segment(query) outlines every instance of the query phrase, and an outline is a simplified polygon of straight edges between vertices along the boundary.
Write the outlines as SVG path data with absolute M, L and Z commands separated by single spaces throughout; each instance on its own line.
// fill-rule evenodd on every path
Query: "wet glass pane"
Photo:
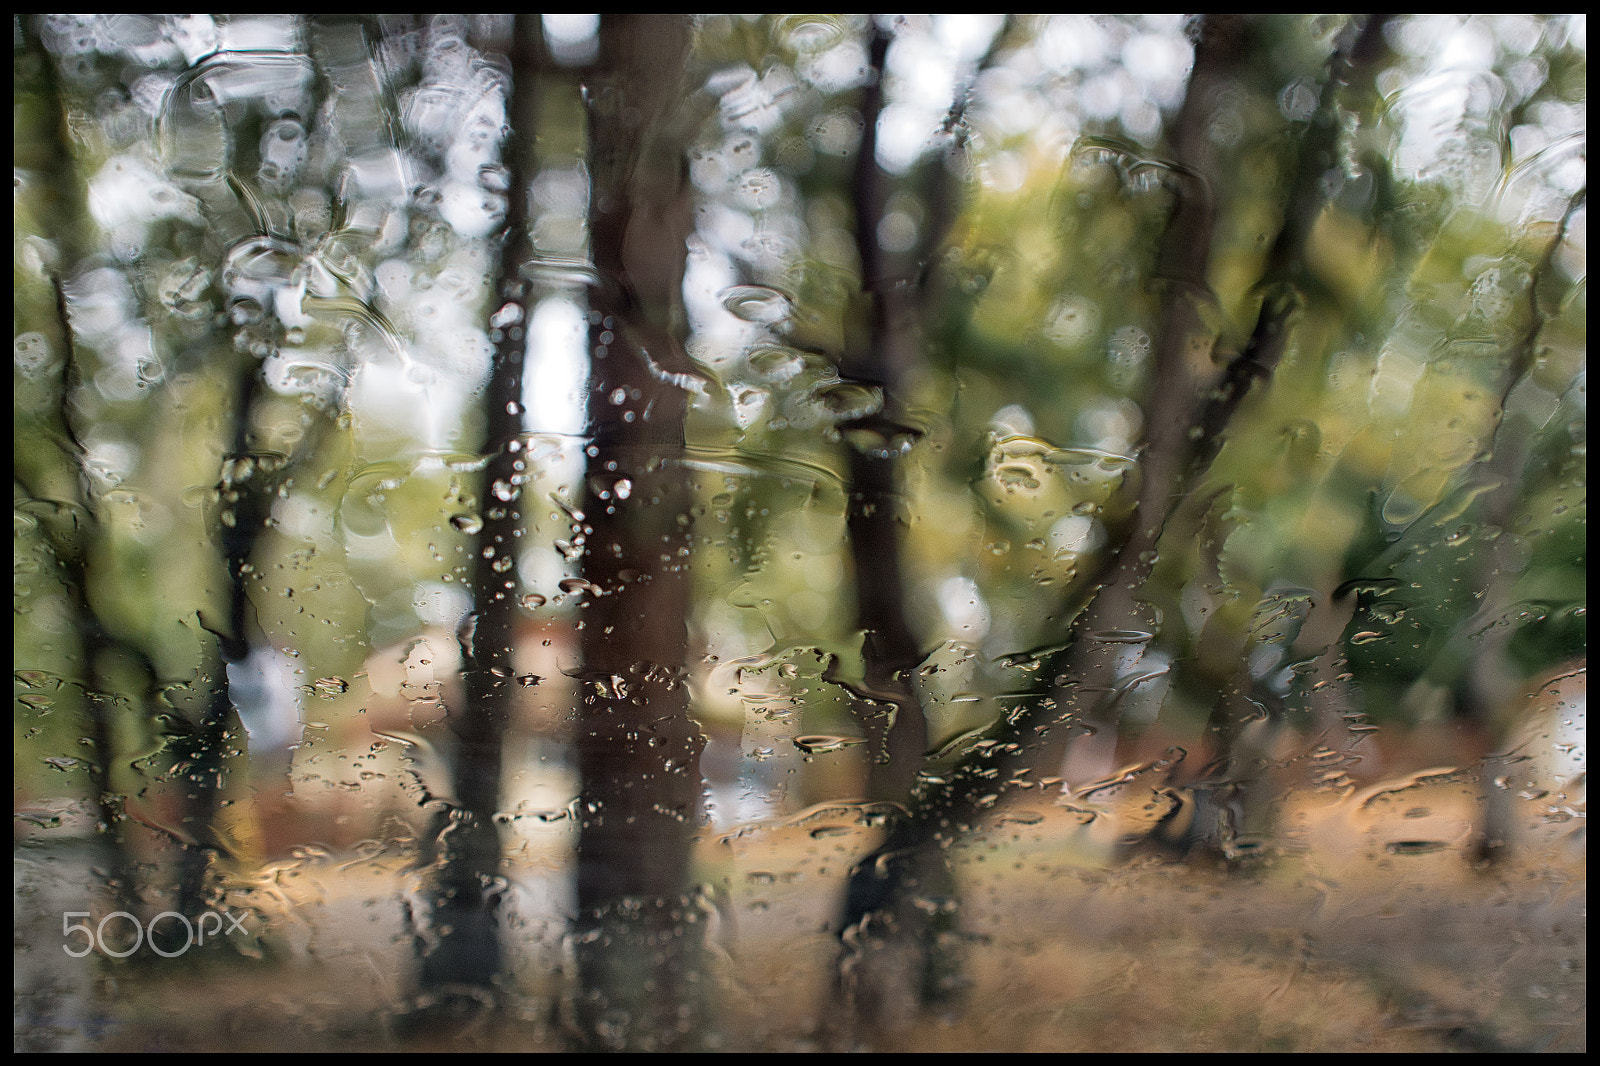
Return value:
M 21 15 L 14 19 L 14 1046 L 30 1050 L 1581 1050 L 1585 1048 L 1586 19 L 1582 16 Z

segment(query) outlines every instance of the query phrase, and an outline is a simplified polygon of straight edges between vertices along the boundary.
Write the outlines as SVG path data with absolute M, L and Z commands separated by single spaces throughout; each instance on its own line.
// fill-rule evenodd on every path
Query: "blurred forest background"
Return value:
M 1466 916 L 1490 898 L 1581 890 L 1586 640 L 1586 19 L 1580 15 L 959 16 L 189 15 L 14 16 L 14 773 L 18 1046 L 425 1046 L 442 1036 L 588 1048 L 915 1046 L 906 1018 L 958 1018 L 985 994 L 985 949 L 1074 913 L 1142 914 L 1150 886 L 1109 899 L 1111 870 L 1181 870 L 1268 945 L 1262 958 L 1320 967 L 1307 916 L 1264 889 L 1378 898 L 1366 876 L 1437 885 Z M 1552 1016 L 1582 1008 L 1582 931 L 1546 932 L 1562 971 L 1522 1014 L 1493 980 L 1450 1009 L 1390 991 L 1364 1046 L 1423 1031 L 1481 1048 L 1580 1047 Z M 252 934 L 177 959 L 58 956 L 57 910 L 199 917 L 222 906 L 249 916 Z M 172 1004 L 203 974 L 247 992 L 262 973 L 299 1035 L 242 1016 L 195 1029 Z M 1065 1007 L 972 1045 L 1060 1049 L 1129 1038 Z M 1309 1022 L 1291 1033 L 1228 1032 L 1219 1048 L 1347 1046 Z M 1004 1003 L 1049 996 L 1043 963 Z

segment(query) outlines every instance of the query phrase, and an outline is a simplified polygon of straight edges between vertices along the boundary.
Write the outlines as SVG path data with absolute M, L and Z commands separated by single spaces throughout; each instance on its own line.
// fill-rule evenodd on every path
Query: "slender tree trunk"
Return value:
M 1497 386 L 1497 416 L 1488 458 L 1472 473 L 1484 487 L 1465 512 L 1449 520 L 1476 527 L 1481 532 L 1466 571 L 1475 579 L 1471 586 L 1482 590 L 1483 609 L 1462 620 L 1446 638 L 1425 683 L 1449 685 L 1452 712 L 1473 756 L 1482 756 L 1479 820 L 1472 843 L 1474 858 L 1490 866 L 1509 856 L 1519 758 L 1503 750 L 1504 724 L 1500 715 L 1519 695 L 1523 685 L 1507 661 L 1512 630 L 1495 615 L 1507 609 L 1520 567 L 1512 560 L 1510 529 L 1522 484 L 1528 442 L 1506 420 L 1512 392 L 1536 364 L 1541 333 L 1550 315 L 1549 275 L 1574 216 L 1586 201 L 1586 186 L 1571 197 L 1541 257 L 1531 266 L 1526 322 L 1509 345 Z M 1398 560 L 1386 557 L 1381 573 Z
M 875 22 L 869 46 L 869 76 L 862 107 L 863 132 L 856 159 L 854 184 L 855 236 L 868 315 L 864 341 L 841 361 L 844 374 L 882 390 L 883 409 L 844 425 L 849 473 L 846 530 L 852 559 L 857 627 L 864 631 L 865 691 L 853 693 L 853 711 L 868 733 L 870 760 L 868 794 L 871 799 L 906 803 L 927 743 L 926 721 L 910 676 L 922 656 L 906 618 L 904 577 L 900 557 L 902 492 L 898 476 L 900 443 L 905 437 L 898 425 L 907 373 L 915 357 L 914 338 L 908 335 L 910 280 L 891 278 L 878 242 L 878 229 L 885 210 L 887 177 L 876 162 L 877 122 L 882 109 L 884 63 L 891 36 Z
M 517 613 L 517 550 L 524 523 L 522 488 L 530 476 L 521 454 L 523 373 L 534 294 L 522 270 L 531 260 L 528 206 L 534 159 L 543 46 L 539 16 L 517 15 L 509 52 L 512 74 L 508 138 L 501 152 L 510 190 L 492 313 L 498 324 L 490 334 L 495 344 L 490 377 L 484 393 L 485 434 L 480 451 L 489 457 L 479 498 L 482 522 L 473 536 L 472 590 L 474 611 L 461 626 L 464 696 L 462 706 L 450 710 L 447 721 L 455 743 L 451 778 L 456 804 L 436 818 L 429 832 L 438 870 L 430 906 L 436 940 L 422 958 L 421 981 L 424 992 L 493 988 L 504 969 L 499 914 L 503 891 L 501 834 L 496 818 L 501 796 L 503 745 L 515 708 L 514 638 Z
M 222 848 L 214 827 L 227 782 L 229 737 L 243 739 L 243 727 L 232 699 L 228 668 L 248 658 L 254 612 L 248 589 L 249 565 L 268 518 L 276 484 L 272 473 L 254 461 L 251 422 L 261 378 L 258 361 L 247 353 L 237 355 L 237 384 L 230 424 L 231 438 L 216 492 L 218 503 L 215 534 L 227 573 L 226 614 L 219 627 L 203 616 L 198 621 L 216 640 L 215 654 L 207 654 L 199 674 L 207 682 L 196 727 L 173 746 L 180 761 L 179 779 L 183 782 L 181 821 L 187 838 L 179 868 L 178 911 L 196 922 L 212 900 L 214 862 Z
M 1349 56 L 1363 54 L 1359 42 L 1335 57 L 1318 115 L 1302 144 L 1282 229 L 1269 258 L 1268 279 L 1281 284 L 1267 298 L 1249 343 L 1218 377 L 1209 371 L 1211 331 L 1201 326 L 1194 303 L 1184 289 L 1203 276 L 1210 215 L 1205 185 L 1180 158 L 1178 196 L 1162 261 L 1172 284 L 1152 374 L 1153 392 L 1146 406 L 1146 437 L 1140 460 L 1141 481 L 1135 517 L 1121 544 L 1091 580 L 1091 600 L 1073 623 L 1065 649 L 1047 663 L 1043 674 L 1053 685 L 1047 699 L 1030 700 L 1021 711 L 997 722 L 950 774 L 921 793 L 916 809 L 861 866 L 878 877 L 852 879 L 852 907 L 862 915 L 894 908 L 931 854 L 975 826 L 1010 793 L 1060 765 L 1067 727 L 1097 721 L 1114 727 L 1127 686 L 1117 677 L 1125 638 L 1118 633 L 1148 626 L 1139 594 L 1150 572 L 1166 521 L 1220 448 L 1224 431 L 1245 395 L 1269 378 L 1285 350 L 1291 317 L 1297 306 L 1295 283 L 1307 235 L 1322 202 L 1317 181 L 1332 162 L 1337 130 L 1332 107 L 1333 94 L 1349 70 Z M 1217 103 L 1207 79 L 1211 63 L 1226 65 L 1240 44 L 1240 28 L 1233 16 L 1209 16 L 1202 29 L 1195 76 L 1179 121 L 1180 129 L 1201 129 L 1197 119 Z
M 702 736 L 689 715 L 685 665 L 689 601 L 689 488 L 681 462 L 687 401 L 681 289 L 692 211 L 679 106 L 691 29 L 680 15 L 603 15 L 598 58 L 588 89 L 590 112 L 591 248 L 598 279 L 590 318 L 589 453 L 583 508 L 585 528 L 582 695 L 575 746 L 580 782 L 575 941 L 578 985 L 571 1019 L 579 1047 L 614 1050 L 665 1050 L 690 1046 L 698 1030 L 700 910 L 691 895 L 689 863 L 700 808 Z
M 1499 750 L 1499 712 L 1515 698 L 1520 683 L 1506 668 L 1509 627 L 1494 625 L 1494 612 L 1504 609 L 1515 568 L 1502 558 L 1499 542 L 1475 550 L 1470 568 L 1486 608 L 1461 622 L 1444 640 L 1419 686 L 1449 688 L 1452 710 L 1472 753 L 1484 757 L 1481 811 L 1473 846 L 1478 859 L 1491 863 L 1507 854 L 1513 786 L 1495 783 L 1514 775 L 1514 761 Z M 1273 817 L 1277 790 L 1263 775 L 1272 741 L 1284 726 L 1285 698 L 1254 689 L 1256 680 L 1245 666 L 1260 642 L 1247 642 L 1235 680 L 1217 700 L 1209 726 L 1215 757 L 1195 786 L 1197 809 L 1182 848 L 1206 847 L 1232 860 L 1255 853 Z M 1372 579 L 1383 580 L 1415 542 L 1408 539 L 1342 570 L 1328 569 L 1304 595 L 1304 612 L 1279 664 L 1296 664 L 1290 700 L 1303 703 L 1313 728 L 1332 738 L 1343 732 L 1352 748 L 1366 735 L 1365 718 L 1350 685 L 1344 643 L 1353 630 L 1371 625 Z M 1434 510 L 1449 513 L 1452 524 L 1464 522 L 1503 532 L 1516 499 L 1524 453 L 1523 443 L 1498 422 L 1488 459 L 1468 474 L 1485 486 L 1463 514 L 1458 508 L 1459 492 L 1450 493 Z M 1528 322 L 1511 344 L 1496 388 L 1501 419 L 1513 389 L 1533 365 L 1539 336 L 1547 317 L 1541 289 L 1573 214 L 1587 196 L 1582 189 L 1573 198 L 1530 276 Z M 1427 512 L 1412 523 L 1412 530 L 1436 528 L 1446 519 Z M 1318 771 L 1326 774 L 1337 764 L 1323 762 Z
M 1218 377 L 1208 371 L 1210 342 L 1183 288 L 1204 284 L 1211 229 L 1209 195 L 1201 202 L 1180 193 L 1162 256 L 1176 289 L 1165 305 L 1165 321 L 1153 378 L 1155 389 L 1145 417 L 1149 429 L 1140 464 L 1141 486 L 1133 531 L 1096 583 L 1100 590 L 1075 624 L 1068 647 L 1052 670 L 1056 686 L 1047 718 L 1025 723 L 1048 738 L 1039 747 L 1046 766 L 1052 765 L 1060 742 L 1048 739 L 1056 722 L 1089 722 L 1100 728 L 1115 728 L 1126 687 L 1116 682 L 1120 647 L 1108 634 L 1149 628 L 1139 594 L 1152 569 L 1168 519 L 1198 483 L 1224 443 L 1226 430 L 1245 397 L 1268 383 L 1287 349 L 1292 321 L 1304 299 L 1304 255 L 1312 226 L 1324 203 L 1321 178 L 1337 159 L 1336 93 L 1375 57 L 1372 41 L 1381 38 L 1382 16 L 1373 16 L 1332 60 L 1319 106 L 1301 140 L 1282 222 L 1263 272 L 1268 290 L 1249 341 Z M 1173 135 L 1179 164 L 1199 176 L 1207 166 L 1199 140 L 1218 101 L 1218 90 L 1248 58 L 1249 23 L 1236 16 L 1212 15 L 1203 23 L 1193 79 Z
M 855 234 L 867 319 L 863 340 L 841 360 L 841 372 L 882 390 L 882 409 L 841 428 L 848 443 L 846 534 L 851 556 L 857 628 L 863 632 L 864 687 L 850 689 L 852 712 L 868 737 L 868 797 L 907 805 L 927 743 L 926 719 L 911 678 L 921 656 L 906 617 L 900 529 L 902 498 L 898 475 L 900 434 L 896 427 L 913 341 L 906 334 L 906 312 L 911 305 L 909 279 L 892 279 L 877 237 L 887 200 L 887 177 L 876 161 L 877 125 L 883 107 L 885 67 L 891 36 L 875 18 L 868 46 L 869 71 L 862 104 L 862 135 L 856 154 L 853 188 Z M 836 993 L 850 1008 L 845 1021 L 882 1026 L 889 1008 L 922 999 L 913 989 L 922 974 L 933 969 L 930 957 L 936 923 L 912 906 L 868 920 L 857 911 L 848 886 L 839 922 L 843 951 L 835 967 Z M 929 896 L 944 897 L 954 890 L 945 856 L 937 855 L 918 874 Z M 849 887 L 864 875 L 859 867 L 851 871 Z
M 839 425 L 848 446 L 846 534 L 851 556 L 857 628 L 863 632 L 864 685 L 846 686 L 869 745 L 868 797 L 907 808 L 929 743 L 927 719 L 912 677 L 923 656 L 908 620 L 906 578 L 903 560 L 901 456 L 920 434 L 906 415 L 906 391 L 920 361 L 920 325 L 928 312 L 925 284 L 951 218 L 956 197 L 951 165 L 963 147 L 958 130 L 970 86 L 960 86 L 945 127 L 952 135 L 951 158 L 938 158 L 927 170 L 928 213 L 919 247 L 909 261 L 884 254 L 879 233 L 889 199 L 889 177 L 877 163 L 878 123 L 884 107 L 886 62 L 893 37 L 875 16 L 868 45 L 868 76 L 862 99 L 862 138 L 857 148 L 852 189 L 857 250 L 866 321 L 840 359 L 840 374 L 882 390 L 882 408 Z M 877 851 L 850 870 L 837 928 L 843 945 L 833 973 L 835 996 L 849 1007 L 834 1037 L 849 1045 L 855 1024 L 883 1030 L 904 1008 L 948 1000 L 959 987 L 956 884 L 945 852 L 924 849 L 904 864 L 881 865 Z M 971 71 L 973 78 L 993 61 L 1009 21 Z M 892 880 L 897 904 L 884 908 L 882 888 Z
M 14 72 L 16 102 L 18 166 L 34 170 L 41 177 L 38 190 L 52 207 L 42 220 L 51 227 L 58 258 L 50 272 L 54 311 L 53 333 L 62 353 L 62 381 L 49 414 L 29 427 L 19 418 L 15 432 L 41 431 L 57 440 L 71 467 L 68 477 L 47 469 L 23 470 L 21 457 L 34 449 L 19 449 L 15 483 L 30 498 L 46 502 L 58 494 L 66 506 L 42 521 L 47 542 L 60 567 L 79 644 L 79 657 L 83 671 L 83 723 L 90 801 L 96 814 L 97 865 L 103 869 L 112 910 L 133 910 L 137 899 L 134 869 L 122 831 L 124 814 L 115 779 L 116 746 L 110 681 L 101 663 L 104 656 L 115 655 L 139 665 L 147 683 L 135 702 L 141 706 L 155 688 L 154 670 L 147 656 L 107 630 L 93 606 L 89 594 L 97 529 L 91 495 L 84 476 L 84 450 L 72 424 L 70 411 L 81 373 L 66 288 L 88 256 L 86 189 L 73 159 L 66 123 L 66 108 L 54 63 L 41 43 L 33 17 L 19 17 Z

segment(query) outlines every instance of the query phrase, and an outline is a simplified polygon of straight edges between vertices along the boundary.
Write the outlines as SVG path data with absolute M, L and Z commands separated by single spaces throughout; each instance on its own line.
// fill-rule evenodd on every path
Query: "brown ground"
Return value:
M 1515 856 L 1493 869 L 1467 862 L 1465 794 L 1439 788 L 1388 814 L 1344 802 L 1304 800 L 1268 858 L 1241 871 L 1144 859 L 1112 864 L 1095 834 L 1049 803 L 1022 811 L 957 850 L 964 890 L 965 996 L 937 1013 L 892 1009 L 876 1031 L 841 1032 L 825 989 L 837 942 L 829 928 L 842 876 L 875 832 L 841 811 L 703 843 L 702 865 L 716 999 L 708 1008 L 714 1044 L 724 1050 L 1093 1051 L 1334 1051 L 1585 1050 L 1586 1042 L 1585 872 L 1581 838 L 1545 798 L 1524 806 Z M 252 928 L 269 928 L 266 957 L 194 955 L 157 966 L 84 965 L 61 959 L 58 909 L 71 909 L 71 863 L 18 851 L 17 1048 L 120 1050 L 560 1050 L 564 828 L 559 824 L 532 829 L 521 850 L 511 903 L 512 987 L 498 1011 L 403 1039 L 394 1018 L 405 1005 L 412 947 L 399 912 L 413 886 L 400 856 L 309 856 L 271 869 L 231 902 L 256 906 Z M 1440 846 L 1415 852 L 1405 843 L 1425 838 Z

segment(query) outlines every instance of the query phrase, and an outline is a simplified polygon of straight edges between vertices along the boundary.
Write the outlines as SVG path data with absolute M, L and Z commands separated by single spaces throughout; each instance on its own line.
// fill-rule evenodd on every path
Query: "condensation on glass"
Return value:
M 1581 1050 L 1585 1045 L 1586 22 L 1582 16 L 838 16 L 120 15 L 16 17 L 14 691 L 15 1046 L 32 1050 Z

